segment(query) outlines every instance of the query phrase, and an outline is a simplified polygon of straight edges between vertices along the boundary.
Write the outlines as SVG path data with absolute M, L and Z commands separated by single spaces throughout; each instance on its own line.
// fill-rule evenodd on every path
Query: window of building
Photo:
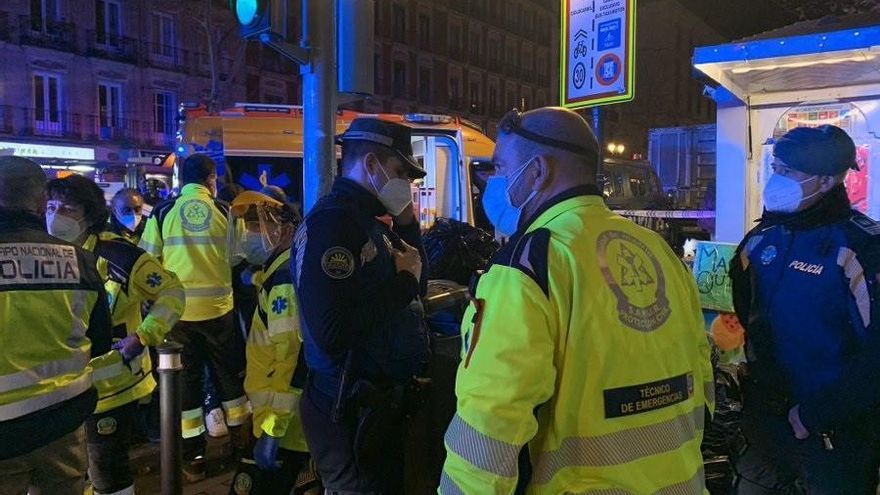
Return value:
M 120 126 L 122 113 L 122 89 L 119 84 L 109 83 L 98 83 L 98 103 L 99 125 L 102 128 L 115 128 Z
M 34 94 L 35 126 L 37 131 L 48 132 L 61 132 L 61 101 L 62 96 L 61 91 L 61 79 L 59 75 L 40 73 L 33 75 Z
M 500 49 L 500 43 L 498 39 L 492 39 L 489 43 L 489 50 L 490 66 L 496 69 L 498 68 L 501 62 Z
M 456 110 L 460 108 L 461 100 L 461 94 L 460 81 L 457 76 L 452 76 L 449 81 L 449 92 L 450 106 Z
M 393 22 L 393 40 L 399 42 L 405 42 L 406 36 L 406 16 L 405 7 L 399 4 L 395 3 L 392 8 Z
M 61 17 L 61 0 L 30 0 L 31 7 L 30 11 L 31 15 L 30 23 L 32 31 L 46 32 L 56 23 L 60 21 Z
M 419 14 L 419 43 L 422 48 L 430 48 L 431 42 L 431 21 L 429 16 L 424 14 Z
M 456 24 L 450 25 L 450 33 L 449 44 L 451 53 L 454 58 L 458 58 L 462 56 L 463 52 L 462 29 L 461 25 Z
M 165 135 L 170 135 L 174 134 L 175 118 L 176 111 L 175 104 L 175 94 L 168 92 L 156 92 L 154 96 L 154 132 Z
M 373 60 L 374 64 L 373 72 L 374 76 L 374 92 L 378 94 L 384 94 L 382 86 L 381 68 L 382 70 L 380 55 L 374 54 Z
M 96 40 L 98 44 L 106 45 L 116 47 L 120 46 L 120 39 L 122 31 L 122 20 L 120 4 L 114 0 L 97 0 L 96 5 Z
M 395 61 L 393 67 L 393 96 L 398 97 L 402 97 L 406 92 L 406 63 L 399 61 Z
M 482 93 L 481 89 L 480 84 L 474 81 L 471 81 L 469 89 L 470 95 L 470 112 L 479 114 L 483 112 L 483 108 Z
M 478 31 L 470 31 L 470 34 L 468 42 L 469 58 L 469 62 L 476 65 L 481 63 L 482 59 L 482 50 L 483 46 L 481 33 Z
M 174 24 L 174 18 L 167 14 L 154 12 L 152 15 L 152 53 L 158 55 L 166 57 L 172 57 L 176 51 L 176 44 Z
M 428 104 L 432 103 L 431 92 L 431 70 L 426 68 L 421 68 L 419 72 L 419 102 Z
M 490 113 L 495 114 L 499 113 L 500 111 L 498 99 L 498 90 L 496 86 L 490 86 L 488 90 L 488 102 L 490 109 Z

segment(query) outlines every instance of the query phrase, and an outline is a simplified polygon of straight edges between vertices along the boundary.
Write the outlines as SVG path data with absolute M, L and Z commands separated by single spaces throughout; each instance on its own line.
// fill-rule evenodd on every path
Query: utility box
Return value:
M 374 58 L 375 54 L 374 41 L 374 34 L 375 0 L 337 0 L 337 54 L 338 93 L 358 97 L 365 97 L 374 94 Z

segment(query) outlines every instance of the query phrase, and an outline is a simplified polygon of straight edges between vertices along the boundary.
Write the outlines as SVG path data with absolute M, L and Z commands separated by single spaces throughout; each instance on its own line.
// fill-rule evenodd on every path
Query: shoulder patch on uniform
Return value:
M 548 254 L 551 234 L 549 230 L 540 228 L 510 242 L 495 260 L 493 264 L 506 266 L 517 269 L 537 283 L 545 295 L 549 295 Z
M 323 254 L 321 258 L 321 265 L 325 274 L 332 279 L 337 280 L 342 280 L 348 278 L 354 273 L 355 267 L 354 257 L 350 250 L 340 246 L 327 249 Z
M 100 435 L 105 436 L 111 435 L 116 432 L 117 428 L 117 424 L 116 419 L 110 416 L 107 416 L 97 421 L 96 426 L 97 433 Z
M 873 236 L 880 235 L 880 224 L 874 220 L 862 214 L 858 214 L 853 216 L 850 220 L 853 224 L 866 233 Z

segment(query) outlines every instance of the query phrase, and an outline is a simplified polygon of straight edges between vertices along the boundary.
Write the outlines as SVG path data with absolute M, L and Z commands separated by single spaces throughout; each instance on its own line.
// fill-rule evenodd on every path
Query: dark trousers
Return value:
M 132 430 L 135 423 L 138 403 L 134 401 L 109 411 L 93 415 L 86 420 L 85 424 L 89 461 L 89 478 L 97 493 L 113 493 L 133 485 L 134 482 L 129 465 L 129 453 Z
M 252 459 L 242 459 L 233 480 L 230 490 L 230 495 L 287 495 L 292 493 L 301 471 L 308 465 L 309 457 L 308 453 L 279 449 L 277 458 L 281 465 L 277 471 L 273 472 L 262 471 L 256 465 Z
M 821 495 L 876 495 L 880 462 L 880 443 L 878 439 L 878 421 L 873 418 L 835 430 L 829 438 L 834 450 L 827 450 L 820 432 L 812 432 L 806 440 L 796 440 L 786 417 L 756 413 L 745 409 L 743 421 L 744 448 L 736 458 L 735 494 L 744 495 L 794 494 Z
M 182 374 L 182 410 L 186 411 L 201 408 L 205 399 L 204 389 L 205 367 L 209 367 L 215 376 L 221 401 L 231 401 L 244 397 L 243 380 L 245 365 L 245 355 L 243 338 L 235 323 L 233 313 L 229 313 L 217 319 L 195 322 L 179 322 L 169 334 L 170 339 L 180 343 L 184 346 L 181 357 L 184 368 Z M 203 434 L 183 440 L 183 454 L 185 460 L 191 460 L 198 456 L 204 456 L 206 442 Z
M 358 433 L 358 418 L 353 415 L 344 417 L 339 423 L 332 422 L 332 409 L 333 399 L 307 385 L 300 403 L 300 412 L 304 431 L 309 448 L 327 495 L 394 495 L 403 494 L 404 448 L 406 433 L 406 422 L 402 419 L 394 423 L 392 431 L 383 434 L 381 455 L 377 454 L 358 459 L 356 453 L 356 437 Z

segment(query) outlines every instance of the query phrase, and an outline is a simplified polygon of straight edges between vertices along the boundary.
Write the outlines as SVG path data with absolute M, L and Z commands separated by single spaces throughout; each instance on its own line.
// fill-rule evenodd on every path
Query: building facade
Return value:
M 355 105 L 356 109 L 372 112 L 378 111 L 400 113 L 420 111 L 462 116 L 481 125 L 492 136 L 499 118 L 511 108 L 527 109 L 554 104 L 558 101 L 559 21 L 559 0 L 448 0 L 441 3 L 427 0 L 377 0 L 375 40 L 375 96 Z
M 299 67 L 255 42 L 241 40 L 234 17 L 224 0 L 7 0 L 0 5 L 0 144 L 0 148 L 30 144 L 44 147 L 35 155 L 46 161 L 83 160 L 83 154 L 65 153 L 62 148 L 86 148 L 94 151 L 94 165 L 101 168 L 168 152 L 174 144 L 178 103 L 202 101 L 219 109 L 239 101 L 281 104 L 302 103 Z M 377 0 L 375 30 L 375 95 L 365 100 L 344 103 L 346 107 L 367 112 L 436 112 L 466 117 L 492 132 L 499 117 L 512 107 L 531 108 L 556 102 L 558 91 L 558 0 L 450 0 L 442 3 L 424 0 Z M 288 39 L 298 41 L 301 28 L 299 1 L 289 0 Z

